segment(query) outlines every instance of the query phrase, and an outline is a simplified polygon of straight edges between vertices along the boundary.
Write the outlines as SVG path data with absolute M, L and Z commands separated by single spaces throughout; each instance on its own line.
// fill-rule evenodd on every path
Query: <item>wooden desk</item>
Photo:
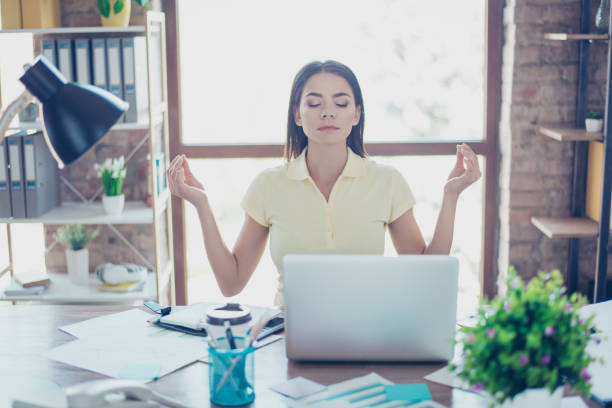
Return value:
M 40 356 L 41 352 L 73 340 L 72 336 L 58 330 L 58 327 L 110 313 L 115 313 L 130 308 L 125 306 L 116 306 L 11 305 L 4 307 L 0 305 L 0 377 L 29 378 L 34 377 L 50 379 L 63 387 L 88 380 L 107 378 L 102 375 L 59 363 Z M 255 355 L 256 400 L 250 407 L 267 408 L 285 407 L 282 398 L 268 387 L 299 375 L 326 385 L 375 372 L 395 383 L 422 383 L 424 376 L 443 366 L 442 364 L 331 364 L 295 363 L 286 360 L 283 341 L 279 341 L 257 351 Z M 151 388 L 193 407 L 209 407 L 208 370 L 207 364 L 196 362 L 149 384 Z M 460 407 L 485 407 L 483 399 L 475 394 L 427 382 L 434 400 L 447 406 Z M 588 401 L 590 407 L 598 407 L 593 401 Z

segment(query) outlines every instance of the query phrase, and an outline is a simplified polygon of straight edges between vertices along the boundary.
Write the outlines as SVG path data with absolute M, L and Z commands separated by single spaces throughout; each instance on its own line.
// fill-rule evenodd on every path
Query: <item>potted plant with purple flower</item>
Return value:
M 474 391 L 481 391 L 489 395 L 493 405 L 498 404 L 504 407 L 560 407 L 564 384 L 569 384 L 572 390 L 588 396 L 591 388 L 588 365 L 596 360 L 586 352 L 587 345 L 594 340 L 593 316 L 583 320 L 578 313 L 579 307 L 586 303 L 584 297 L 576 293 L 566 297 L 560 273 L 556 270 L 549 274 L 541 273 L 525 285 L 512 267 L 507 282 L 507 295 L 497 297 L 487 304 L 483 304 L 478 311 L 478 323 L 473 327 L 462 327 L 460 342 L 463 348 L 463 357 L 459 363 L 450 365 L 450 369 L 457 371 L 460 378 L 468 383 Z

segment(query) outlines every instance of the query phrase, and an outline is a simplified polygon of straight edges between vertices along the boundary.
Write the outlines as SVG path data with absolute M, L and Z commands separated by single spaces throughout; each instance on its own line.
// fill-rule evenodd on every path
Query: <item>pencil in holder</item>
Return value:
M 248 345 L 248 340 L 243 337 L 234 337 L 237 349 L 230 349 L 228 341 L 226 337 L 217 338 L 218 348 L 209 347 L 209 378 L 210 400 L 212 403 L 223 406 L 237 406 L 247 404 L 255 400 L 254 381 L 254 355 L 255 347 Z

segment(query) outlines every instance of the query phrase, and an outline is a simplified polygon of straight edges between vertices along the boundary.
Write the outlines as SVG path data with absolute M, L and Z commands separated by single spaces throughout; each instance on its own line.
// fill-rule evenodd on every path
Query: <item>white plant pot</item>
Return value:
M 603 119 L 591 119 L 587 118 L 586 120 L 585 118 L 585 127 L 588 133 L 589 132 L 598 132 L 602 131 L 603 127 Z
M 109 196 L 105 195 L 102 197 L 103 205 L 105 210 L 107 214 L 115 215 L 119 214 L 123 211 L 125 200 L 124 194 L 121 194 L 117 196 Z
M 66 249 L 66 259 L 68 275 L 71 282 L 77 285 L 89 285 L 89 259 L 88 248 L 82 248 L 84 249 L 76 250 Z
M 539 408 L 560 408 L 563 394 L 563 387 L 559 387 L 551 394 L 548 388 L 530 388 L 518 394 L 511 400 L 507 400 L 501 405 L 496 405 L 496 407 L 503 408 L 530 408 L 534 407 Z

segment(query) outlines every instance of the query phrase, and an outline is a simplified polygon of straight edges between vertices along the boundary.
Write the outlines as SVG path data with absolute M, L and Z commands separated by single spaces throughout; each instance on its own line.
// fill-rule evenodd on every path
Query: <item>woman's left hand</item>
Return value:
M 444 188 L 445 193 L 453 194 L 458 196 L 462 191 L 475 182 L 481 177 L 481 173 L 477 157 L 473 151 L 466 143 L 457 146 L 456 163 L 448 178 Z

